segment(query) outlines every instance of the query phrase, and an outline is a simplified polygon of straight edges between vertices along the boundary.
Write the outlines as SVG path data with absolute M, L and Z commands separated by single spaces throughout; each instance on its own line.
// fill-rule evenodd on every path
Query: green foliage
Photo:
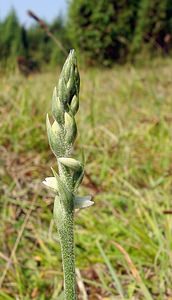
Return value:
M 123 60 L 128 52 L 128 47 L 132 37 L 136 19 L 136 12 L 139 1 L 133 0 L 128 1 L 124 0 L 118 2 L 101 0 L 95 5 L 95 2 L 91 0 L 83 0 L 75 1 L 75 0 L 71 2 L 69 13 L 69 25 L 70 35 L 75 47 L 81 50 L 86 56 L 87 61 L 91 64 L 100 63 L 108 66 L 113 60 Z
M 16 14 L 14 10 L 12 10 L 6 18 L 0 25 L 0 49 L 1 59 L 3 58 L 4 62 L 6 62 L 10 60 L 14 62 L 16 61 L 16 57 L 20 55 L 26 55 L 28 50 L 28 43 L 26 34 L 26 30 L 21 26 L 20 25 Z
M 29 52 L 31 57 L 36 61 L 45 63 L 49 62 L 51 50 L 49 46 L 49 39 L 47 35 L 42 29 L 39 25 L 35 25 L 28 29 L 29 48 Z
M 152 1 L 148 0 L 142 0 L 139 7 L 138 11 L 137 24 L 135 31 L 132 48 L 133 52 L 139 52 L 141 48 L 145 46 L 150 50 L 157 50 L 163 52 L 168 52 L 172 45 L 171 35 L 172 29 L 172 1 L 168 0 L 156 0 Z
M 29 60 L 30 59 L 37 62 L 39 64 L 62 65 L 64 61 L 64 54 L 41 27 L 39 24 L 32 26 L 27 29 L 20 24 L 18 20 L 17 15 L 13 9 L 7 16 L 4 21 L 0 22 L 0 61 L 1 65 L 7 65 L 7 61 L 13 64 L 16 64 L 17 58 L 21 56 Z M 62 17 L 58 16 L 49 26 L 48 24 L 50 30 L 54 35 L 62 44 L 65 50 L 70 49 L 70 45 L 69 40 L 66 33 L 66 29 Z
M 172 2 L 169 0 L 160 1 L 162 0 L 123 0 L 119 1 L 109 0 L 111 1 L 101 0 L 96 2 L 91 0 L 72 0 L 69 9 L 69 33 L 74 46 L 84 54 L 88 63 L 93 64 L 101 64 L 108 65 L 115 61 L 125 61 L 129 56 L 142 51 L 142 48 L 145 44 L 149 46 L 149 51 L 161 49 L 161 52 L 168 52 L 172 47 L 171 35 L 172 29 Z

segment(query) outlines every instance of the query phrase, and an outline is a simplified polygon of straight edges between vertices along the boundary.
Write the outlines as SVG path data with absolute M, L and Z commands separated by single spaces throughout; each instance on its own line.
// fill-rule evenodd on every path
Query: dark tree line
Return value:
M 69 5 L 68 18 L 64 21 L 62 17 L 58 17 L 49 24 L 49 29 L 60 42 L 67 51 L 72 47 L 76 48 L 81 59 L 88 64 L 92 65 L 96 64 L 108 66 L 117 61 L 122 62 L 133 59 L 139 54 L 147 53 L 150 55 L 170 55 L 172 48 L 172 0 L 90 0 L 71 0 Z M 27 29 L 20 24 L 14 10 L 9 13 L 6 19 L 0 22 L 0 62 L 1 66 L 10 64 L 15 64 L 18 58 L 22 57 L 36 61 L 39 65 L 46 64 L 55 65 L 64 63 L 64 54 L 61 50 L 40 26 L 36 24 Z
M 154 56 L 159 54 L 163 55 L 170 54 L 172 47 L 172 0 L 86 0 L 72 0 L 69 10 L 69 26 L 70 38 L 76 49 L 79 49 L 84 59 L 91 64 L 97 62 L 105 65 L 109 65 L 115 61 L 125 61 L 128 59 L 133 59 L 139 54 L 147 53 Z

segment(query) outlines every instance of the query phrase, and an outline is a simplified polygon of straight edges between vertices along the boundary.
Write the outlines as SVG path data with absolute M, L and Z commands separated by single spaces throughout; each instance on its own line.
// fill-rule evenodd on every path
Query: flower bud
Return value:
M 69 98 L 68 92 L 66 84 L 68 84 L 65 81 L 64 76 L 63 78 L 62 74 L 59 80 L 58 87 L 58 97 L 61 103 L 63 104 L 64 108 L 66 108 L 68 102 L 68 98 Z
M 75 50 L 71 50 L 69 55 L 63 67 L 62 71 L 60 75 L 58 87 L 58 96 L 60 101 L 64 104 L 65 110 L 68 110 L 68 107 L 70 104 L 74 95 L 78 95 L 79 91 L 80 82 L 79 73 L 77 68 L 76 57 L 74 51 Z
M 70 113 L 65 112 L 65 140 L 67 144 L 73 144 L 75 140 L 77 134 L 77 130 L 76 123 L 74 117 L 69 114 Z
M 64 151 L 65 149 L 63 144 L 63 140 L 61 139 L 60 135 L 56 135 L 55 133 L 55 129 L 53 130 L 49 120 L 48 113 L 47 116 L 46 122 L 48 138 L 50 146 L 52 151 L 57 157 L 60 156 L 64 155 Z M 54 126 L 56 126 L 55 124 Z
M 74 95 L 74 96 L 71 102 L 70 107 L 71 110 L 74 116 L 76 114 L 79 108 L 79 97 Z
M 55 120 L 52 126 L 52 130 L 55 135 L 58 136 L 61 134 L 61 128 L 57 122 Z
M 57 95 L 57 88 L 55 87 L 53 92 L 52 103 L 52 112 L 55 119 L 59 124 L 63 124 L 64 122 L 64 107 L 62 103 L 60 101 Z
M 52 167 L 53 174 L 56 179 L 57 183 L 58 191 L 60 198 L 61 199 L 59 199 L 62 206 L 64 207 L 66 211 L 71 211 L 69 212 L 73 211 L 73 204 L 74 206 L 73 200 L 73 196 L 72 192 L 69 191 L 67 186 L 66 185 L 63 181 L 55 171 Z
M 69 168 L 73 170 L 80 171 L 78 170 L 82 169 L 82 166 L 80 162 L 72 158 L 60 157 L 58 160 L 60 163 Z
M 74 68 L 75 65 L 76 67 L 76 57 L 73 49 L 71 50 L 70 50 L 69 54 L 64 64 L 61 74 L 63 74 L 66 81 L 66 83 L 67 83 L 73 74 Z

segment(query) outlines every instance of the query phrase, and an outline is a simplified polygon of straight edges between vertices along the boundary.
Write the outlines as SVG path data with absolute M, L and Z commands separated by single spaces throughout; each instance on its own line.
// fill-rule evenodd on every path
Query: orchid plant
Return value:
M 71 157 L 73 147 L 77 133 L 77 129 L 75 117 L 79 107 L 79 100 L 80 78 L 77 66 L 75 51 L 71 50 L 68 56 L 61 72 L 58 84 L 54 89 L 52 100 L 52 108 L 53 122 L 51 125 L 48 114 L 46 124 L 49 143 L 52 151 L 57 158 L 58 174 L 52 167 L 53 176 L 46 178 L 43 182 L 47 187 L 53 190 L 55 194 L 54 209 L 54 220 L 58 230 L 61 247 L 64 278 L 64 294 L 65 300 L 73 300 L 77 299 L 75 267 L 74 234 L 74 214 L 76 209 L 80 209 L 88 207 L 92 205 L 91 196 L 81 197 L 77 195 L 78 188 L 82 181 L 84 174 L 84 162 L 81 162 L 76 159 Z

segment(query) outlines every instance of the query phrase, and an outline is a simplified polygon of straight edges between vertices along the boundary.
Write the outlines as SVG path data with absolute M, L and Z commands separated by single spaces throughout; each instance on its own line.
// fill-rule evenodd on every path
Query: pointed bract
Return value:
M 74 117 L 69 114 L 70 113 L 65 112 L 65 134 L 66 142 L 70 144 L 69 145 L 74 143 L 75 139 L 76 139 L 77 131 L 76 123 Z
M 62 103 L 60 101 L 57 95 L 57 88 L 55 87 L 53 92 L 52 103 L 52 112 L 55 119 L 59 124 L 63 124 L 64 122 L 64 107 Z
M 72 99 L 70 106 L 70 108 L 74 116 L 76 114 L 79 108 L 79 97 L 75 95 L 74 96 Z
M 62 145 L 63 145 L 63 142 L 61 138 L 60 139 L 60 135 L 55 134 L 55 132 L 53 130 L 49 120 L 48 113 L 47 116 L 46 123 L 47 129 L 47 133 L 49 141 L 50 146 L 52 151 L 55 155 L 56 157 L 61 156 L 65 153 L 64 148 Z
M 65 210 L 69 212 L 70 210 L 72 213 L 73 207 L 73 194 L 69 191 L 67 186 L 65 184 L 60 178 L 58 174 L 57 174 L 53 168 L 52 169 L 53 173 L 55 178 L 56 178 L 58 188 L 59 196 L 61 203 L 61 204 L 65 209 Z

